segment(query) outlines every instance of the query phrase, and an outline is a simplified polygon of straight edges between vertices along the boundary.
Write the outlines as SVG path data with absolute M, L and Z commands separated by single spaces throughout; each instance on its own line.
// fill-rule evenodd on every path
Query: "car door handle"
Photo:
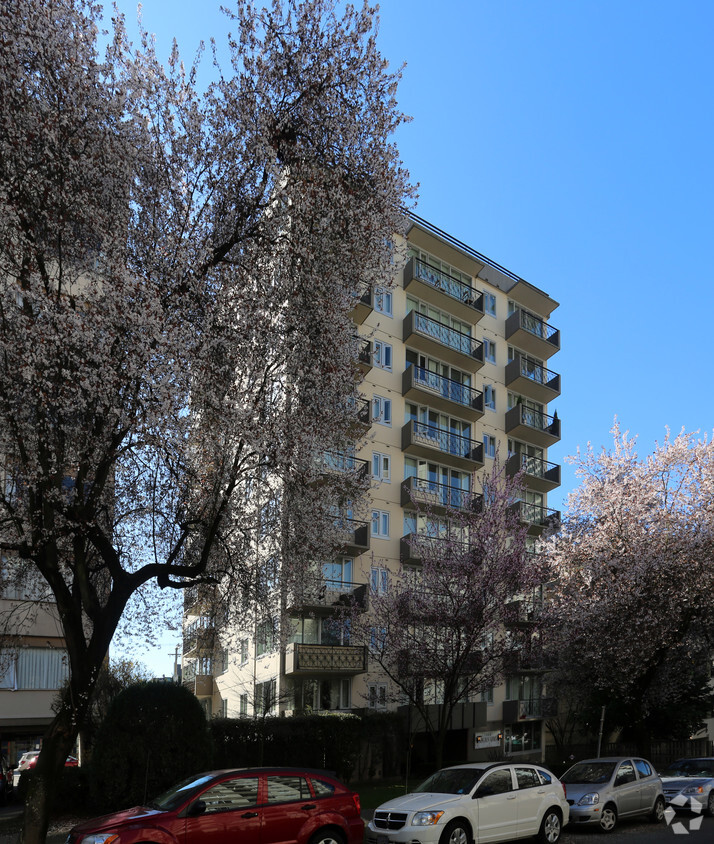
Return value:
M 316 805 L 314 804 L 307 804 L 302 807 L 303 810 L 312 810 L 316 809 Z
M 258 812 L 246 812 L 241 815 L 242 818 L 250 818 L 258 816 Z
M 513 800 L 516 799 L 516 794 L 507 796 L 508 801 L 509 800 Z

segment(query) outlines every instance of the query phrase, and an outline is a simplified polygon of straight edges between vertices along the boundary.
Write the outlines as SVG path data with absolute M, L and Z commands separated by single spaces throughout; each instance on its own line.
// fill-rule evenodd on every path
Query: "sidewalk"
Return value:
M 23 806 L 12 804 L 0 808 L 0 844 L 19 844 L 22 824 Z M 69 831 L 78 820 L 72 818 L 51 823 L 46 840 L 47 844 L 63 844 Z

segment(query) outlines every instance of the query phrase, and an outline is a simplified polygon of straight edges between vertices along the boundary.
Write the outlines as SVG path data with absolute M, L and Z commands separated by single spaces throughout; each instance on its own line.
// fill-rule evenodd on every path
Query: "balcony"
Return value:
M 425 557 L 437 560 L 441 558 L 446 559 L 447 555 L 464 554 L 469 548 L 468 543 L 442 536 L 433 536 L 417 533 L 408 533 L 400 539 L 400 560 L 406 564 L 421 564 Z
M 465 436 L 448 431 L 439 427 L 411 420 L 402 427 L 402 449 L 406 454 L 432 459 L 438 457 L 439 461 L 460 469 L 470 471 L 483 466 L 483 444 Z
M 520 309 L 518 309 L 507 318 L 505 335 L 507 340 L 525 352 L 541 359 L 547 359 L 560 350 L 560 332 L 535 315 Z
M 513 506 L 517 513 L 521 523 L 528 526 L 528 533 L 533 534 L 541 534 L 545 529 L 556 528 L 560 521 L 560 511 L 524 501 L 518 501 Z
M 191 623 L 184 628 L 183 635 L 183 650 L 184 656 L 194 653 L 212 651 L 214 646 L 215 632 L 215 626 L 213 620 L 206 618 Z
M 322 610 L 322 615 L 327 615 L 336 608 L 355 605 L 366 609 L 368 596 L 368 588 L 366 584 L 339 580 L 323 580 L 310 582 L 291 592 L 287 598 L 287 605 L 289 610 L 302 613 L 306 610 L 318 613 Z
M 372 344 L 370 340 L 364 340 L 361 338 L 357 338 L 358 343 L 357 354 L 357 363 L 359 371 L 365 376 L 373 367 L 373 355 Z
M 362 646 L 338 645 L 327 645 L 292 643 L 287 646 L 285 654 L 285 675 L 300 675 L 304 676 L 313 675 L 349 676 L 367 672 L 368 662 L 367 648 Z
M 506 432 L 513 437 L 543 448 L 547 448 L 560 441 L 560 419 L 556 416 L 550 416 L 543 412 L 528 407 L 524 404 L 518 404 L 506 412 L 505 424 Z
M 504 724 L 512 724 L 520 721 L 537 720 L 554 717 L 558 714 L 557 698 L 535 698 L 537 699 L 519 700 L 507 700 L 502 703 L 502 719 Z
M 404 289 L 435 306 L 447 310 L 467 322 L 476 323 L 484 316 L 483 303 L 483 293 L 475 289 L 470 285 L 443 272 L 412 256 L 404 269 Z
M 480 369 L 484 361 L 483 344 L 471 336 L 413 310 L 408 313 L 403 322 L 403 340 L 418 350 L 471 372 Z
M 425 479 L 410 477 L 401 483 L 401 507 L 416 507 L 439 513 L 443 513 L 450 509 L 479 511 L 483 505 L 483 496 L 475 493 Z
M 346 475 L 352 475 L 355 482 L 362 482 L 366 480 L 369 475 L 370 466 L 366 460 L 349 455 L 342 452 L 323 452 L 320 463 L 320 471 L 323 476 Z
M 402 378 L 402 394 L 405 398 L 418 402 L 426 403 L 431 407 L 449 413 L 454 413 L 468 421 L 476 421 L 482 417 L 484 413 L 482 392 L 420 367 L 410 365 L 404 372 Z
M 341 539 L 344 535 L 344 543 L 341 547 L 341 552 L 352 555 L 358 555 L 368 550 L 370 546 L 370 523 L 365 521 L 350 519 L 345 519 L 338 525 L 338 529 Z
M 350 313 L 350 315 L 354 322 L 359 325 L 362 324 L 373 311 L 373 294 L 371 286 L 366 286 L 363 290 L 360 296 L 356 300 Z
M 188 688 L 197 696 L 209 696 L 213 694 L 213 688 L 214 684 L 213 680 L 212 665 L 209 659 L 208 665 L 202 665 L 198 671 L 195 663 L 189 663 L 183 668 L 182 685 Z
M 506 463 L 506 473 L 509 477 L 513 477 L 522 470 L 522 479 L 525 486 L 529 489 L 541 492 L 547 492 L 560 486 L 561 476 L 561 468 L 559 464 L 552 463 L 543 459 L 520 454 L 513 454 Z
M 504 606 L 504 614 L 503 621 L 505 626 L 511 628 L 522 628 L 527 629 L 532 627 L 537 619 L 540 607 L 537 608 L 532 600 L 525 600 L 524 599 L 508 601 Z
M 518 353 L 514 359 L 507 364 L 505 383 L 510 389 L 545 405 L 560 395 L 560 375 L 530 361 Z

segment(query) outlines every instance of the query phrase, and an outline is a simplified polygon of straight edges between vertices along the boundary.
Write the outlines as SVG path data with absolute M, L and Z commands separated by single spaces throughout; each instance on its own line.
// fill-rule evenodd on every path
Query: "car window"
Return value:
M 548 772 L 542 769 L 537 769 L 540 779 L 543 784 L 551 784 L 553 779 L 552 775 Z
M 220 781 L 204 792 L 200 798 L 205 804 L 205 814 L 209 814 L 253 807 L 257 805 L 258 791 L 258 777 L 240 777 L 233 779 Z
M 614 770 L 615 763 L 611 762 L 590 761 L 577 764 L 573 766 L 560 778 L 562 783 L 571 784 L 600 784 L 609 782 Z
M 635 781 L 636 777 L 634 768 L 631 762 L 628 759 L 628 761 L 621 763 L 618 770 L 615 782 L 615 786 L 621 786 Z
M 511 773 L 510 769 L 501 769 L 492 772 L 487 775 L 480 784 L 476 792 L 476 796 L 481 797 L 493 795 L 508 792 L 513 790 Z
M 435 773 L 417 787 L 413 792 L 420 793 L 434 793 L 463 794 L 470 793 L 477 781 L 483 773 L 483 769 L 475 768 L 453 768 L 451 769 L 443 769 Z
M 714 777 L 714 759 L 708 759 L 680 759 L 668 766 L 660 775 L 664 777 Z
M 304 777 L 291 775 L 279 775 L 277 776 L 268 776 L 268 791 L 267 800 L 268 804 L 294 802 L 303 799 L 311 799 L 311 794 L 308 787 L 307 781 Z
M 541 785 L 541 781 L 536 770 L 533 768 L 515 767 L 516 777 L 519 789 L 531 788 Z
M 648 762 L 642 759 L 635 759 L 634 762 L 636 768 L 639 774 L 640 778 L 648 777 L 652 775 L 652 769 Z
M 313 778 L 312 781 L 313 789 L 317 797 L 328 796 L 332 796 L 335 791 L 334 784 Z

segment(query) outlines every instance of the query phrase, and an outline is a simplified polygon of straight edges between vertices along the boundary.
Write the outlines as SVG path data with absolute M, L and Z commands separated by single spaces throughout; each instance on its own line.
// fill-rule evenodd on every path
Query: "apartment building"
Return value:
M 548 449 L 560 440 L 560 421 L 551 405 L 560 393 L 560 376 L 550 369 L 550 360 L 560 347 L 560 333 L 549 322 L 557 303 L 541 290 L 416 216 L 411 217 L 406 241 L 396 253 L 403 255 L 392 283 L 367 290 L 352 314 L 362 342 L 360 355 L 363 437 L 354 455 L 330 456 L 326 469 L 371 475 L 368 519 L 348 521 L 341 553 L 323 566 L 321 587 L 302 592 L 297 602 L 286 596 L 292 619 L 290 631 L 282 637 L 255 606 L 246 611 L 244 626 L 229 644 L 197 595 L 187 598 L 184 628 L 183 676 L 211 713 L 231 717 L 388 708 L 393 691 L 375 672 L 366 649 L 346 641 L 344 628 L 334 622 L 334 606 L 346 595 L 368 606 L 367 595 L 388 587 L 389 573 L 415 561 L 413 546 L 421 525 L 414 506 L 422 493 L 442 507 L 457 507 L 470 495 L 474 480 L 497 456 L 511 476 L 522 470 L 526 490 L 517 505 L 532 544 L 558 512 L 548 507 L 548 493 L 560 484 L 560 466 L 548 460 Z M 457 729 L 466 730 L 470 757 L 497 747 L 508 753 L 538 751 L 543 745 L 543 722 L 555 703 L 545 695 L 542 665 L 530 664 L 523 655 L 509 663 L 506 682 L 459 710 Z M 529 624 L 526 606 L 514 613 L 513 625 Z

